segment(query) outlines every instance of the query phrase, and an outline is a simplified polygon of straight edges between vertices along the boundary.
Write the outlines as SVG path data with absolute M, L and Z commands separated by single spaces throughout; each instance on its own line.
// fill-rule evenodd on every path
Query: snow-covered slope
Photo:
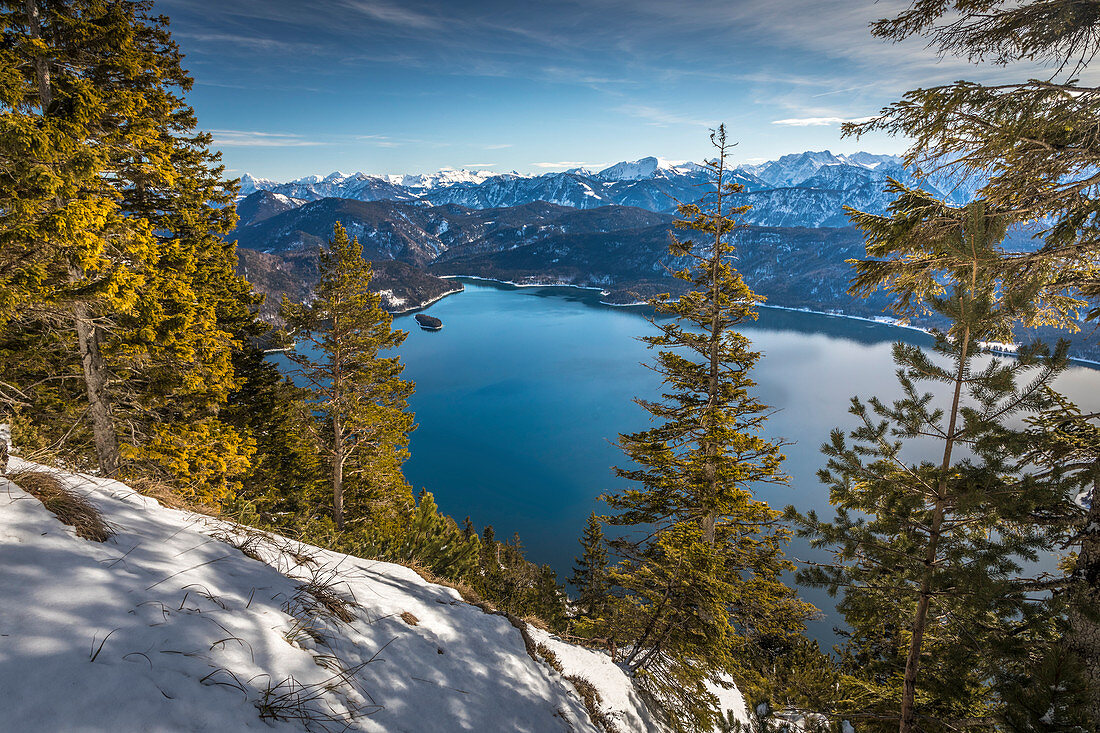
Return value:
M 341 555 L 191 513 L 169 509 L 116 481 L 51 471 L 63 485 L 86 497 L 115 529 L 115 536 L 102 543 L 81 539 L 11 480 L 0 479 L 0 687 L 4 692 L 0 729 L 16 731 L 178 731 L 303 730 L 309 717 L 333 730 L 424 733 L 458 731 L 598 732 L 570 682 L 544 662 L 530 657 L 520 632 L 508 619 L 464 602 L 455 590 L 427 582 L 409 568 Z M 538 639 L 557 651 L 569 674 L 587 677 L 605 700 L 602 712 L 624 732 L 657 730 L 622 671 L 604 654 L 563 644 L 539 632 Z M 10 471 L 47 469 L 13 459 Z

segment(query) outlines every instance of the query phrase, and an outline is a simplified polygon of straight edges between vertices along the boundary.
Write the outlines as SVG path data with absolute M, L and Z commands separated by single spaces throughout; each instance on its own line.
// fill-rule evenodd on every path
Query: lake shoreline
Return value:
M 886 316 L 871 317 L 848 314 L 841 312 L 816 310 L 805 307 L 796 307 L 757 303 L 757 308 L 762 308 L 852 320 L 913 331 L 932 336 L 932 331 L 927 328 L 904 323 L 897 319 Z M 487 276 L 457 275 L 442 275 L 440 279 L 468 279 L 509 285 L 518 288 L 552 287 L 573 288 L 582 290 L 597 291 L 607 295 L 610 291 L 605 288 L 557 282 L 520 283 L 488 277 Z M 650 305 L 644 301 L 628 303 L 613 303 L 601 300 L 598 304 L 613 308 L 625 308 L 644 307 Z M 1100 361 L 1070 356 L 1067 360 L 1072 363 L 1100 369 Z M 989 353 L 1004 357 L 1014 357 L 1014 352 L 1002 349 L 988 349 Z

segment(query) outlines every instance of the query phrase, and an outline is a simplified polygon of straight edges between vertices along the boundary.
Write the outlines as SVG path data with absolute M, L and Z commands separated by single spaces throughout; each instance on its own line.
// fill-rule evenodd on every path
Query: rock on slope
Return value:
M 5 691 L 2 728 L 23 731 L 345 730 L 420 733 L 462 731 L 598 732 L 571 683 L 547 664 L 529 656 L 520 632 L 505 618 L 464 602 L 455 590 L 427 582 L 409 568 L 337 554 L 200 515 L 167 508 L 116 481 L 53 471 L 14 459 L 10 470 L 49 471 L 65 486 L 87 498 L 113 527 L 116 535 L 102 543 L 81 539 L 14 482 L 0 477 L 0 688 Z M 626 675 L 604 655 L 543 638 L 569 663 L 566 674 L 586 676 L 604 692 L 603 711 L 622 732 L 660 730 L 630 690 Z

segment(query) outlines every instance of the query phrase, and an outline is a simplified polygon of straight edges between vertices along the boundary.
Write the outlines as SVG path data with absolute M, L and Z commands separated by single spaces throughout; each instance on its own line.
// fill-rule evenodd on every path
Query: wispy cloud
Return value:
M 285 53 L 319 52 L 323 47 L 316 44 L 306 42 L 288 41 L 253 35 L 226 33 L 202 33 L 175 31 L 172 35 L 178 39 L 183 39 L 200 43 L 215 44 L 219 46 L 219 53 L 223 53 L 228 49 L 251 52 L 259 51 Z
M 830 117 L 802 117 L 800 118 L 791 118 L 775 120 L 770 124 L 782 126 L 799 127 L 831 126 L 849 122 L 859 123 L 869 121 L 870 117 L 854 118 Z
M 230 130 L 211 130 L 214 146 L 237 147 L 293 147 L 318 146 L 328 144 L 320 141 L 307 139 L 299 135 L 256 131 Z
M 697 126 L 711 128 L 715 127 L 719 124 L 716 120 L 703 119 L 677 112 L 661 109 L 657 107 L 646 105 L 629 104 L 618 107 L 616 111 L 635 117 L 647 120 L 651 124 L 662 126 L 679 125 Z
M 465 163 L 461 165 L 461 168 L 467 169 L 472 168 L 490 168 L 496 165 L 495 163 Z
M 435 29 L 441 27 L 441 22 L 439 18 L 417 12 L 404 7 L 377 0 L 346 0 L 344 4 L 373 20 L 392 25 L 421 29 Z
M 505 143 L 503 144 L 492 144 L 483 146 L 483 149 L 488 150 L 496 150 L 510 148 L 514 145 L 510 143 Z

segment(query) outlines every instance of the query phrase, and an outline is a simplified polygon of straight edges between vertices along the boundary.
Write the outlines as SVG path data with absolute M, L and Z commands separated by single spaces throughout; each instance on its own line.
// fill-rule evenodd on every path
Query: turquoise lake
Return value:
M 642 307 L 619 308 L 599 304 L 600 292 L 559 286 L 522 288 L 464 278 L 465 291 L 447 297 L 425 309 L 446 324 L 440 332 L 421 331 L 410 314 L 395 319 L 395 325 L 410 332 L 399 352 L 417 389 L 411 401 L 418 426 L 412 437 L 405 474 L 416 490 L 426 488 L 434 494 L 442 510 L 460 520 L 469 515 L 479 530 L 490 523 L 501 540 L 518 531 L 532 561 L 550 564 L 564 580 L 569 575 L 583 525 L 590 511 L 601 511 L 599 494 L 623 486 L 610 469 L 625 458 L 613 444 L 619 434 L 646 427 L 649 416 L 631 400 L 656 397 L 660 379 L 642 364 L 652 355 L 637 338 L 654 332 Z M 767 423 L 766 435 L 793 443 L 785 449 L 789 486 L 763 486 L 758 495 L 777 507 L 815 508 L 830 516 L 827 491 L 814 475 L 823 462 L 818 449 L 832 428 L 852 425 L 847 410 L 852 395 L 890 397 L 898 393 L 890 349 L 895 340 L 930 346 L 930 335 L 879 323 L 763 307 L 758 321 L 743 329 L 763 355 L 755 374 L 760 397 L 777 410 Z M 1058 385 L 1084 408 L 1100 408 L 1100 371 L 1076 366 L 1064 375 Z M 828 643 L 836 612 L 815 624 L 810 633 Z M 827 611 L 833 605 L 821 591 L 806 589 L 803 595 Z M 809 549 L 797 541 L 788 553 L 795 558 L 810 557 Z

